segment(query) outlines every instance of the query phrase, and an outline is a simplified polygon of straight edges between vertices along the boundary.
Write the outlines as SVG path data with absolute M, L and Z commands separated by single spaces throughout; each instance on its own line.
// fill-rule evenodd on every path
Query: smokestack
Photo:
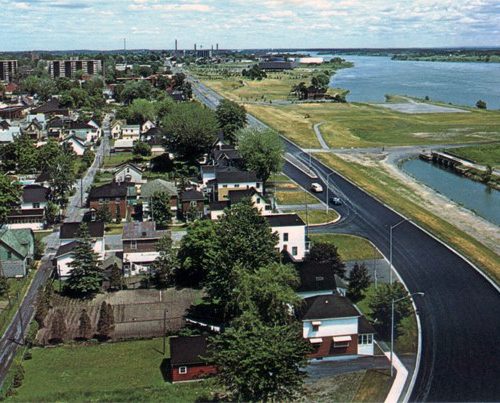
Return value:
M 211 49 L 213 52 L 214 48 L 213 43 L 211 46 Z
M 219 45 L 217 42 L 216 47 L 216 51 L 220 50 L 219 49 Z
M 178 46 L 178 42 L 176 38 L 175 40 L 175 51 L 177 54 Z
M 194 49 L 195 53 L 197 50 L 197 46 L 198 45 L 194 44 Z

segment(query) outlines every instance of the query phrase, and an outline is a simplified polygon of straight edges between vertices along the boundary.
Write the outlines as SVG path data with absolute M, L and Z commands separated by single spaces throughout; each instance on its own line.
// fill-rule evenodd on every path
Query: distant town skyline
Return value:
M 292 48 L 423 47 L 498 46 L 500 42 L 500 3 L 496 0 L 375 0 L 236 0 L 110 0 L 106 2 L 95 0 L 0 0 L 3 17 L 0 21 L 0 51 L 57 50 L 83 49 L 106 50 L 123 48 L 123 38 L 127 39 L 127 48 L 170 49 L 174 47 L 174 39 L 178 39 L 179 49 L 193 49 L 194 42 L 206 49 L 218 42 L 221 48 Z

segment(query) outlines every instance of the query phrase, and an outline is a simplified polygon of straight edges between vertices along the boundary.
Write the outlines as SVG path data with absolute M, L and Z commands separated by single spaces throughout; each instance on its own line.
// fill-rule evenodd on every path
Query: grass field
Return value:
M 312 196 L 308 193 L 302 190 L 295 190 L 293 191 L 276 191 L 275 195 L 278 205 L 303 205 L 307 203 L 310 204 L 319 204 L 319 200 Z
M 326 210 L 308 210 L 307 215 L 305 210 L 295 212 L 301 217 L 303 221 L 309 224 L 322 224 L 331 222 L 337 219 L 339 215 L 335 210 L 331 209 L 326 214 Z
M 394 179 L 384 172 L 380 170 L 345 161 L 331 154 L 321 154 L 317 157 L 331 167 L 347 177 L 365 190 L 413 220 L 458 250 L 488 272 L 496 281 L 500 281 L 500 257 L 491 250 L 472 237 L 457 228 L 451 224 L 426 210 L 426 209 L 409 198 L 414 192 L 402 183 Z
M 105 229 L 105 234 L 108 235 L 118 235 L 123 233 L 123 230 L 124 224 L 106 224 Z
M 108 168 L 117 166 L 125 162 L 131 161 L 133 158 L 133 154 L 130 152 L 120 152 L 122 153 L 117 153 L 111 154 L 111 155 L 104 158 L 104 165 L 103 163 L 104 168 Z
M 316 242 L 324 242 L 333 243 L 338 249 L 340 255 L 344 261 L 355 261 L 372 259 L 377 258 L 377 259 L 382 257 L 380 253 L 373 246 L 367 239 L 351 235 L 343 234 L 311 234 L 309 236 L 313 243 Z
M 168 401 L 175 402 L 180 401 L 193 402 L 200 398 L 207 400 L 210 396 L 209 384 L 202 382 L 172 385 L 164 380 L 161 369 L 163 359 L 162 348 L 162 339 L 154 339 L 86 346 L 68 346 L 52 348 L 33 348 L 32 353 L 32 360 L 24 361 L 25 377 L 23 384 L 17 391 L 17 395 L 9 399 L 15 401 Z
M 489 144 L 449 149 L 445 151 L 448 153 L 457 156 L 457 157 L 467 159 L 481 165 L 489 165 L 493 167 L 500 167 L 500 143 L 495 144 Z
M 321 128 L 322 135 L 330 147 L 363 147 L 403 145 L 473 143 L 488 142 L 500 139 L 500 112 L 474 110 L 469 113 L 453 114 L 406 114 L 366 104 L 298 104 L 279 106 L 245 105 L 248 111 L 300 145 L 307 148 L 319 146 L 312 128 L 314 124 L 324 122 Z
M 393 382 L 393 380 L 390 375 L 390 370 L 367 370 L 362 380 L 359 388 L 352 401 L 355 402 L 380 402 L 385 401 Z

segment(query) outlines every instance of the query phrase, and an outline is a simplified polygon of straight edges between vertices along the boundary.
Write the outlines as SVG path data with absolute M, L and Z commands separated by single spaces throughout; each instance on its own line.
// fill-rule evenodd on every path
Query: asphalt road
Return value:
M 26 294 L 16 315 L 7 329 L 0 339 L 0 387 L 2 386 L 6 375 L 15 355 L 17 348 L 23 344 L 26 329 L 33 317 L 35 310 L 36 298 L 39 288 L 44 285 L 51 275 L 53 271 L 52 260 L 59 245 L 59 232 L 57 231 L 46 238 L 46 244 L 44 256 L 42 259 L 40 268 L 36 272 L 33 280 Z M 109 146 L 105 134 L 96 154 L 96 158 L 91 168 L 88 170 L 83 179 L 83 183 L 88 187 L 92 182 L 94 176 L 103 156 L 107 151 Z M 82 216 L 79 206 L 81 201 L 79 188 L 77 185 L 77 191 L 70 199 L 68 204 L 65 222 L 76 221 L 80 221 Z M 105 130 L 103 130 L 106 135 L 109 130 L 109 121 L 104 123 Z M 84 202 L 87 194 L 84 190 Z
M 471 266 L 468 262 L 410 222 L 404 222 L 394 230 L 393 265 L 411 292 L 425 292 L 425 296 L 414 298 L 422 323 L 422 355 L 416 382 L 410 398 L 414 401 L 500 401 L 500 295 L 497 289 Z M 311 158 L 312 167 L 325 179 L 328 173 L 331 192 L 342 198 L 345 203 L 339 210 L 343 217 L 339 223 L 314 229 L 314 232 L 341 232 L 365 236 L 373 242 L 385 256 L 389 256 L 389 228 L 402 220 L 402 216 L 394 212 L 375 199 L 316 160 Z M 195 82 L 194 94 L 211 108 L 216 107 L 219 97 L 209 89 Z M 283 171 L 307 190 L 312 180 L 293 166 L 286 163 Z M 286 151 L 296 155 L 306 163 L 310 161 L 299 148 L 285 139 Z M 258 127 L 266 125 L 249 115 L 249 123 Z M 324 201 L 327 196 L 323 193 L 319 195 Z

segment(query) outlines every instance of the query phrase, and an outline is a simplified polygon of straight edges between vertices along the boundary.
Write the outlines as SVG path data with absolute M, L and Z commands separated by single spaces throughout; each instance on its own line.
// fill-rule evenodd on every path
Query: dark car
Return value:
M 342 205 L 342 201 L 339 197 L 333 196 L 330 197 L 330 202 L 334 204 L 335 205 Z

